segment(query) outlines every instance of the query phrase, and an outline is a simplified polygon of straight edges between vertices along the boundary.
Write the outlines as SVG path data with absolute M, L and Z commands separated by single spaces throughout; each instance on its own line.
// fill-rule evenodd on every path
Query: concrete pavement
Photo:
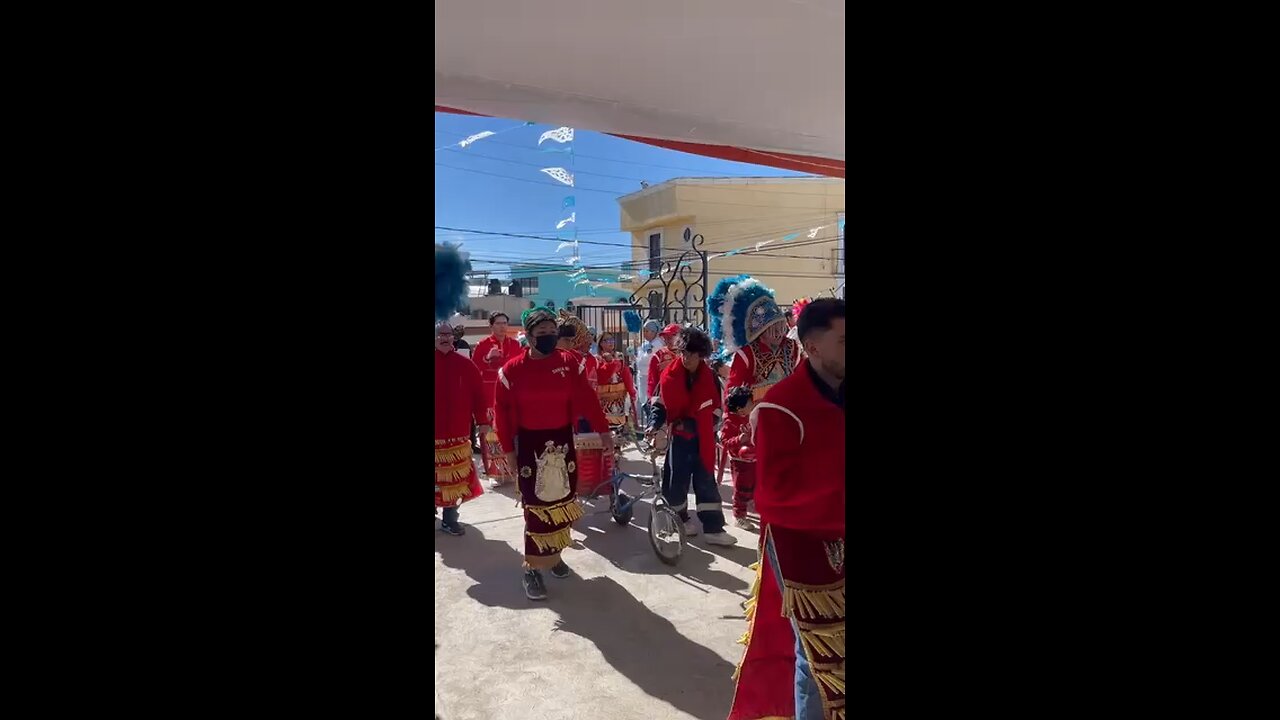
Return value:
M 757 534 L 729 527 L 740 543 L 729 548 L 707 545 L 700 536 L 691 538 L 675 568 L 660 562 L 647 542 L 648 503 L 637 505 L 630 526 L 618 526 L 607 513 L 607 498 L 600 498 L 573 527 L 574 544 L 562 556 L 575 573 L 562 581 L 544 572 L 549 598 L 545 601 L 528 601 L 521 586 L 522 517 L 514 488 L 504 486 L 463 505 L 460 518 L 467 535 L 453 538 L 435 529 L 436 712 L 442 720 L 721 720 L 728 715 L 734 689 L 731 675 L 744 647 L 735 642 L 747 630 L 740 603 L 747 598 L 755 574 L 746 567 L 756 561 Z M 632 449 L 622 467 L 629 472 L 648 472 L 649 465 Z M 726 517 L 731 518 L 729 485 L 720 486 Z M 635 495 L 636 483 L 627 480 L 622 491 Z

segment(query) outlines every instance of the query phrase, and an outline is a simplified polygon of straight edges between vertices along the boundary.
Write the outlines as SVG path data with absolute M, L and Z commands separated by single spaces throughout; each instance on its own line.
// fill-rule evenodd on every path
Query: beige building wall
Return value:
M 837 268 L 837 221 L 845 210 L 844 179 L 832 178 L 678 178 L 620 198 L 621 228 L 633 234 L 633 257 L 638 269 L 649 267 L 649 236 L 661 233 L 662 256 L 671 261 L 687 247 L 682 238 L 685 227 L 705 238 L 701 248 L 711 256 L 750 246 L 751 252 L 708 260 L 708 290 L 726 276 L 748 273 L 774 290 L 780 303 L 789 305 L 794 299 L 831 293 L 844 282 L 843 271 Z M 798 232 L 800 237 L 783 243 L 781 237 Z M 812 239 L 808 237 L 810 229 L 825 226 Z M 773 241 L 756 252 L 755 243 Z M 645 280 L 639 276 L 632 287 L 637 289 Z

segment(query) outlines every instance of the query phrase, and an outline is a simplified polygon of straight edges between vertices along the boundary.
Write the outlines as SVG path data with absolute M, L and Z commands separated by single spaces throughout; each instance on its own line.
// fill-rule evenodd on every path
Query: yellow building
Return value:
M 701 234 L 705 240 L 700 249 L 708 252 L 708 291 L 723 277 L 748 273 L 775 291 L 779 304 L 789 306 L 795 299 L 822 294 L 844 296 L 844 236 L 845 184 L 843 179 L 820 177 L 736 177 L 732 178 L 677 178 L 619 198 L 621 213 L 620 228 L 632 234 L 634 271 L 647 269 L 656 274 L 664 262 L 674 262 L 688 246 L 684 239 L 686 228 L 690 236 Z M 639 288 L 647 278 L 637 277 L 631 289 Z M 741 254 L 722 255 L 740 249 Z

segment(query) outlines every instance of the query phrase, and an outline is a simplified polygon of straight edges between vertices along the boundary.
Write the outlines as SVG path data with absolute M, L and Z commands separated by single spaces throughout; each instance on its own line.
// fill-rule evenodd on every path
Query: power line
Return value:
M 559 183 L 550 183 L 537 180 L 512 176 L 455 166 L 440 162 L 435 162 L 436 166 L 467 172 L 562 189 L 570 187 Z M 775 206 L 756 203 L 736 203 L 707 200 L 691 200 L 686 201 L 692 204 L 706 204 L 761 208 Z M 615 198 L 630 194 L 636 191 L 621 191 L 590 188 L 575 184 L 573 190 L 610 194 Z M 825 201 L 832 196 L 824 194 L 800 193 L 787 193 L 785 194 L 802 195 Z M 741 188 L 725 188 L 746 192 L 761 192 L 773 195 L 782 194 L 785 191 L 770 191 L 760 190 L 754 191 Z M 836 213 L 844 210 L 829 210 L 825 208 L 811 207 L 807 208 L 786 208 L 797 210 L 812 210 Z M 709 184 L 700 188 L 715 187 Z

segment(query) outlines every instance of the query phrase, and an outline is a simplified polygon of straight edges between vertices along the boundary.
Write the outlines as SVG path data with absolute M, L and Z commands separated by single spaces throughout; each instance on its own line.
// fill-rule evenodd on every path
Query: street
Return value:
M 609 516 L 607 496 L 594 500 L 573 527 L 574 542 L 562 555 L 574 574 L 561 580 L 544 571 L 549 598 L 544 602 L 527 600 L 521 582 L 523 520 L 513 485 L 490 491 L 462 506 L 460 519 L 467 532 L 462 538 L 445 535 L 435 522 L 436 714 L 444 720 L 581 720 L 594 717 L 612 720 L 722 720 L 728 714 L 734 691 L 732 674 L 744 648 L 736 642 L 747 629 L 741 606 L 753 583 L 758 535 L 732 526 L 729 484 L 720 486 L 729 532 L 739 540 L 737 547 L 709 547 L 700 536 L 691 538 L 675 568 L 661 563 L 648 543 L 649 503 L 637 504 L 630 526 L 618 526 Z M 633 447 L 622 464 L 625 472 L 648 473 L 650 467 Z M 627 480 L 622 491 L 635 496 L 636 482 Z

